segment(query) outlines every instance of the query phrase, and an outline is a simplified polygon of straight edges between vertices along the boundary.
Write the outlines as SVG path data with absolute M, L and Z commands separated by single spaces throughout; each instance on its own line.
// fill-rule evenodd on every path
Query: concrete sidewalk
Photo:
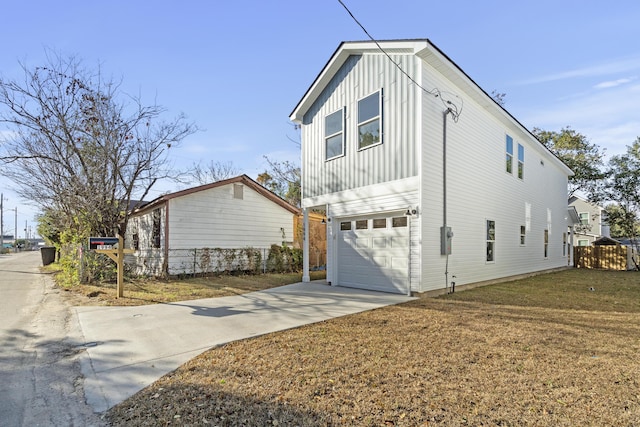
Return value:
M 215 346 L 238 340 L 408 301 L 413 298 L 406 296 L 339 287 L 331 287 L 322 282 L 295 284 L 237 296 L 194 300 L 174 303 L 129 307 L 74 307 L 82 336 L 77 338 L 87 350 L 81 361 L 86 402 L 97 412 L 102 412 L 119 403 L 199 354 Z

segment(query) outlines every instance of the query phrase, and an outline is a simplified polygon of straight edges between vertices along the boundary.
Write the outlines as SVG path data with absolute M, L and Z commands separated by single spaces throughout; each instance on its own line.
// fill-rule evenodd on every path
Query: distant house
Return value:
M 572 196 L 568 201 L 570 207 L 575 208 L 580 222 L 574 226 L 574 237 L 573 246 L 589 246 L 602 237 L 609 237 L 609 227 L 603 219 L 604 208 L 596 204 L 590 202 L 578 196 Z
M 148 203 L 131 214 L 125 240 L 126 246 L 135 249 L 135 254 L 127 256 L 127 264 L 134 273 L 146 275 L 173 275 L 188 272 L 200 272 L 203 267 L 202 257 L 206 255 L 207 259 L 216 255 L 214 249 L 241 249 L 249 248 L 265 250 L 273 245 L 294 244 L 294 219 L 301 211 L 245 175 L 241 176 L 164 195 Z M 195 251 L 206 247 L 207 251 Z
M 568 178 L 573 172 L 534 137 L 531 133 L 428 39 L 372 42 L 342 42 L 291 113 L 290 119 L 301 127 L 302 171 L 302 206 L 305 211 L 324 210 L 327 216 L 327 280 L 334 285 L 400 293 L 421 292 L 449 288 L 452 284 L 463 285 L 566 267 L 569 255 L 567 196 Z

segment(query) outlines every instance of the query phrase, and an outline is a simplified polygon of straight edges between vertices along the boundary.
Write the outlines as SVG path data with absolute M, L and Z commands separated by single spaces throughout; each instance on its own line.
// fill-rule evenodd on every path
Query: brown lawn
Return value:
M 571 270 L 503 284 L 485 287 L 436 298 L 422 298 L 415 301 L 225 345 L 206 352 L 109 411 L 106 418 L 114 425 L 321 426 L 355 425 L 362 426 L 640 426 L 640 272 L 621 273 L 581 270 Z

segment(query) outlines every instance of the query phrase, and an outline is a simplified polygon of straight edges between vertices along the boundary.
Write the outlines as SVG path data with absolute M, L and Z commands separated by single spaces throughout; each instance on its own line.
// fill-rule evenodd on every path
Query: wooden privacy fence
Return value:
M 631 249 L 626 246 L 618 245 L 607 246 L 574 246 L 574 264 L 576 268 L 599 269 L 624 271 L 630 269 L 631 265 Z

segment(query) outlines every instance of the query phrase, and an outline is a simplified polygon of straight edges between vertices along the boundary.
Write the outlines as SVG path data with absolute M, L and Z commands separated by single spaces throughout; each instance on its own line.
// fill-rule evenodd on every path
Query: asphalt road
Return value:
M 50 276 L 40 272 L 41 260 L 40 253 L 36 251 L 0 256 L 0 426 L 100 426 L 106 424 L 85 402 L 78 357 L 85 349 L 82 344 L 77 323 L 69 307 L 54 286 Z

